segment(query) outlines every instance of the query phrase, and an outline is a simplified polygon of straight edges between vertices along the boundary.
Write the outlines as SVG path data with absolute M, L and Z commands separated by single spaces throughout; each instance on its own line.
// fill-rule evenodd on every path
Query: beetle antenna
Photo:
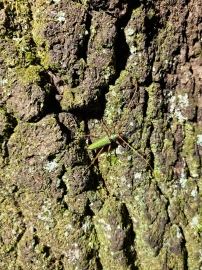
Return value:
M 112 134 L 111 133 L 107 126 L 104 124 L 103 120 L 101 120 L 101 124 L 104 130 L 108 137 Z

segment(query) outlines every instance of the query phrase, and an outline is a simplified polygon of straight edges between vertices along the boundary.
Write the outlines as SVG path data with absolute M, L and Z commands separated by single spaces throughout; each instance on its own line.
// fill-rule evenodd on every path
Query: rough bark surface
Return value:
M 202 268 L 202 211 L 201 204 L 202 182 L 201 158 L 202 154 L 202 57 L 201 42 L 202 26 L 201 17 L 202 1 L 168 0 L 149 1 L 115 0 L 83 0 L 79 1 L 51 0 L 19 0 L 15 1 L 1 0 L 0 5 L 1 65 L 0 72 L 0 241 L 0 269 L 47 269 L 70 270 L 101 269 L 105 270 L 164 269 L 187 269 L 194 270 Z M 88 151 L 85 144 L 107 135 L 101 123 L 101 118 L 112 135 L 121 132 L 132 148 L 113 145 L 110 154 L 105 150 L 83 176 L 84 171 L 96 155 L 96 151 Z M 128 108 L 134 90 L 135 95 Z M 145 158 L 147 162 L 137 154 L 135 150 Z M 148 161 L 154 171 L 147 165 Z

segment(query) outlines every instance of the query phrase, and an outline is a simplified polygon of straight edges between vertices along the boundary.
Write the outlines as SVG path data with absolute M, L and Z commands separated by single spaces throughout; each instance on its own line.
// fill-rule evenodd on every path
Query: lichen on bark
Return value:
M 202 173 L 201 169 L 202 139 L 201 118 L 202 114 L 201 81 L 201 26 L 200 17 L 201 3 L 181 1 L 142 1 L 136 2 L 124 0 L 92 1 L 48 1 L 38 0 L 30 2 L 26 0 L 8 1 L 0 1 L 1 70 L 0 75 L 0 207 L 0 269 L 7 269 L 132 269 L 201 269 L 201 205 Z M 85 169 L 95 157 L 96 151 L 87 151 L 87 144 L 105 136 L 107 130 L 113 134 L 121 134 L 131 147 L 113 144 L 110 154 L 106 148 L 85 174 Z

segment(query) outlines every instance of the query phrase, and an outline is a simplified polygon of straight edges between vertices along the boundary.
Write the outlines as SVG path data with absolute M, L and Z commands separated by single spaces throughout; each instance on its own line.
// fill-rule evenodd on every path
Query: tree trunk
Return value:
M 5 1 L 0 1 L 1 50 L 0 121 L 0 182 L 1 186 L 0 243 L 0 269 L 48 269 L 82 270 L 89 269 L 105 270 L 164 269 L 202 269 L 201 251 L 202 211 L 201 205 L 202 181 L 201 159 L 202 153 L 202 97 L 201 93 L 202 65 L 201 34 L 202 30 L 201 15 L 202 1 L 137 1 L 117 0 L 67 1 L 63 0 L 35 1 Z M 87 150 L 88 144 L 101 138 L 95 150 Z M 97 154 L 104 144 L 109 145 Z M 114 139 L 110 144 L 107 136 Z

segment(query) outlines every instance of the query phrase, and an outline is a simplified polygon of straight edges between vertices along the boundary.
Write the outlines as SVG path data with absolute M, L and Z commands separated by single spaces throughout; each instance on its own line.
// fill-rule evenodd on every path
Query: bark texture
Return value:
M 202 154 L 202 57 L 201 42 L 202 26 L 201 17 L 202 1 L 168 0 L 147 1 L 123 0 L 83 0 L 79 1 L 51 0 L 20 0 L 14 1 L 0 0 L 0 64 L 0 266 L 2 270 L 13 269 L 104 270 L 185 269 L 196 270 L 202 268 L 202 208 L 201 204 L 202 184 L 201 158 Z M 106 136 L 106 128 L 110 134 L 122 133 L 124 138 L 133 148 L 113 145 L 109 156 L 106 149 L 83 176 L 84 169 L 91 163 L 96 153 L 85 148 L 87 143 Z M 105 124 L 105 129 L 101 123 L 101 118 Z

